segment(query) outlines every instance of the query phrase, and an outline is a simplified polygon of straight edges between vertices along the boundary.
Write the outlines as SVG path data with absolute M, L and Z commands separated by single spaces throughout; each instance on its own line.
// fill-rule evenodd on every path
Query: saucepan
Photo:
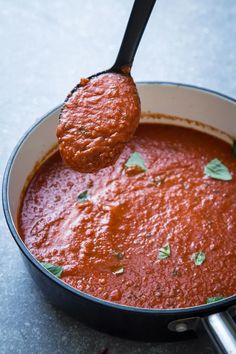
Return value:
M 34 280 L 52 303 L 66 311 L 93 328 L 118 336 L 140 340 L 157 341 L 176 341 L 191 338 L 206 330 L 220 353 L 236 353 L 236 326 L 233 318 L 236 314 L 236 295 L 227 298 L 215 303 L 180 309 L 142 309 L 113 303 L 99 299 L 75 289 L 55 277 L 39 264 L 28 250 L 22 241 L 17 231 L 17 211 L 22 190 L 28 177 L 36 164 L 56 143 L 56 137 L 55 133 L 60 110 L 60 105 L 44 116 L 31 127 L 17 144 L 8 162 L 5 172 L 3 183 L 3 207 L 7 223 L 14 239 L 19 247 L 25 263 Z M 181 84 L 157 82 L 138 83 L 138 88 L 142 104 L 142 112 L 156 112 L 189 119 L 188 121 L 175 119 L 175 124 L 193 126 L 197 129 L 204 130 L 208 129 L 210 134 L 214 134 L 225 140 L 229 140 L 229 136 L 236 136 L 236 101 L 231 98 L 209 90 Z M 163 122 L 169 123 L 166 117 Z M 162 123 L 161 119 L 157 122 Z

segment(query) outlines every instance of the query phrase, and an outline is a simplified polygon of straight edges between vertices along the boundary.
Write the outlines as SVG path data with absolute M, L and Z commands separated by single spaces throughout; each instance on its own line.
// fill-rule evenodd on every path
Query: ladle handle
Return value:
M 116 61 L 113 67 L 113 71 L 119 71 L 120 68 L 127 66 L 131 66 L 133 62 L 136 52 L 144 31 L 149 18 L 156 1 L 157 0 L 135 0 L 128 23 L 126 29 L 120 48 Z

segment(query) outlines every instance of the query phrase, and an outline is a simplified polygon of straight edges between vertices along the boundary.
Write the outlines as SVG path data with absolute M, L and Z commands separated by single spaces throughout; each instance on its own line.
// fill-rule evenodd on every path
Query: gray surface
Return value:
M 51 1 L 41 0 L 0 0 L 0 100 L 1 104 L 0 123 L 1 138 L 0 153 L 0 166 L 2 175 L 7 159 L 13 147 L 24 131 L 41 115 L 62 101 L 67 93 L 80 78 L 109 67 L 114 61 L 132 4 L 131 0 L 99 0 L 55 0 Z M 159 0 L 151 18 L 135 60 L 133 75 L 136 80 L 159 80 L 183 82 L 207 87 L 236 97 L 236 72 L 235 68 L 236 56 L 236 0 Z M 0 353 L 90 353 L 100 354 L 105 348 L 109 348 L 109 354 L 128 353 L 149 353 L 208 354 L 212 353 L 208 343 L 203 339 L 191 341 L 187 343 L 157 344 L 129 342 L 102 334 L 88 328 L 52 307 L 37 289 L 24 267 L 18 250 L 1 215 L 0 226 Z

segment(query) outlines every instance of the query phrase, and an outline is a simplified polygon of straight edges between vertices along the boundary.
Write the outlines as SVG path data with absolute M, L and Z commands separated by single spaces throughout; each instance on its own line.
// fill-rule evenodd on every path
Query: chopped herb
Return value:
M 152 178 L 152 182 L 157 185 L 161 185 L 164 181 L 164 177 L 156 176 L 158 177 Z
M 174 277 L 180 276 L 181 274 L 178 269 L 174 269 L 171 273 L 171 276 Z
M 227 181 L 232 180 L 232 176 L 228 169 L 221 161 L 216 158 L 216 159 L 211 160 L 204 168 L 204 171 L 206 175 L 215 179 Z
M 122 260 L 124 257 L 124 252 L 115 252 L 114 254 L 118 260 Z
M 158 259 L 161 260 L 162 260 L 169 257 L 171 253 L 171 249 L 169 244 L 166 245 L 159 249 Z
M 89 199 L 88 191 L 86 190 L 82 192 L 78 195 L 77 200 L 77 201 L 81 202 L 85 201 Z
M 233 141 L 233 147 L 232 148 L 233 154 L 236 158 L 236 137 Z
M 86 127 L 84 125 L 80 125 L 82 126 L 78 127 L 78 130 L 83 133 L 86 131 Z
M 222 296 L 217 296 L 215 297 L 211 297 L 207 298 L 206 304 L 207 303 L 208 304 L 216 302 L 221 300 L 225 298 Z
M 118 269 L 112 272 L 114 275 L 120 275 L 124 273 L 124 267 L 118 267 L 120 268 L 116 268 Z
M 193 257 L 195 265 L 199 266 L 204 262 L 206 257 L 205 255 L 206 254 L 202 252 L 198 252 L 194 254 Z
M 138 152 L 134 152 L 129 158 L 125 164 L 126 169 L 127 168 L 138 167 L 142 172 L 146 171 L 146 169 L 144 161 L 142 157 Z
M 146 234 L 146 237 L 150 238 L 151 236 L 152 238 L 152 232 L 151 234 L 150 232 Z
M 60 278 L 63 271 L 63 268 L 62 267 L 55 264 L 53 264 L 45 262 L 40 262 L 41 265 L 51 273 L 58 278 Z

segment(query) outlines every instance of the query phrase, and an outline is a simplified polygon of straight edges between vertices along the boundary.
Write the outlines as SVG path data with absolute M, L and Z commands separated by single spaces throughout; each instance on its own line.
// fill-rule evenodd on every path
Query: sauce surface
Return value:
M 89 80 L 85 79 L 81 80 L 80 87 L 75 90 L 65 103 L 61 113 L 57 130 L 57 134 L 59 146 L 59 150 L 63 159 L 69 166 L 78 171 L 83 172 L 93 172 L 113 164 L 117 159 L 126 144 L 132 137 L 138 125 L 140 117 L 140 102 L 136 87 L 131 77 L 126 75 L 111 73 L 102 74 Z
M 150 308 L 176 308 L 193 306 L 206 303 L 207 298 L 219 296 L 227 297 L 236 293 L 236 163 L 229 144 L 207 134 L 190 129 L 168 125 L 150 124 L 141 124 L 132 140 L 127 144 L 115 165 L 108 167 L 93 174 L 82 174 L 71 169 L 62 162 L 60 155 L 56 153 L 43 164 L 30 183 L 25 193 L 19 215 L 19 232 L 27 247 L 38 260 L 60 265 L 64 268 L 61 279 L 76 288 L 100 298 L 127 305 Z M 216 180 L 204 175 L 204 166 L 215 157 L 221 160 L 231 172 L 233 177 L 231 181 Z M 125 164 L 133 152 L 138 152 L 144 161 L 147 170 L 139 173 L 128 173 Z M 167 244 L 171 247 L 170 256 L 162 260 L 158 259 L 160 249 Z M 205 252 L 205 261 L 198 267 L 192 258 L 196 252 Z M 87 191 L 89 199 L 82 201 L 80 197 L 83 191 Z

